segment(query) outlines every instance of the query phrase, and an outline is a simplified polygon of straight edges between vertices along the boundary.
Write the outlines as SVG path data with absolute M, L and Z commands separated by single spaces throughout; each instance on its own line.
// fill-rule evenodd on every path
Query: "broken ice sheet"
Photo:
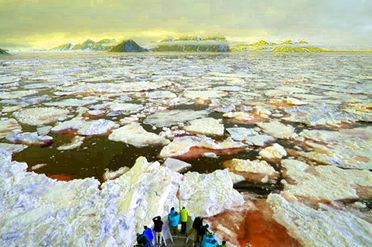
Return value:
M 109 133 L 109 131 L 118 127 L 120 126 L 114 122 L 110 120 L 102 119 L 98 119 L 100 120 L 87 121 L 78 129 L 77 133 L 80 135 L 88 136 L 97 135 L 103 135 Z
M 274 163 L 278 163 L 283 157 L 287 156 L 287 152 L 286 151 L 280 144 L 276 143 L 272 144 L 274 145 L 265 148 L 260 151 L 259 154 L 261 157 L 267 161 Z
M 228 128 L 226 129 L 227 131 L 230 135 L 233 140 L 238 141 L 242 141 L 250 145 L 260 146 L 264 146 L 266 144 L 275 140 L 276 139 L 271 136 L 263 134 L 259 134 L 257 131 L 252 128 L 234 127 L 236 128 Z
M 295 238 L 304 246 L 348 246 L 352 243 L 353 246 L 370 246 L 372 243 L 372 224 L 365 220 L 350 212 L 333 208 L 327 206 L 317 209 L 312 208 L 300 202 L 291 200 L 289 201 L 282 196 L 277 194 L 269 194 L 267 201 L 273 211 L 274 219 L 288 230 L 289 234 Z
M 221 122 L 223 121 L 212 118 L 202 118 L 200 119 L 196 119 L 189 122 L 189 125 L 185 126 L 184 128 L 187 132 L 192 133 L 197 133 L 207 135 L 218 136 L 222 136 L 224 133 L 224 126 Z
M 70 106 L 74 107 L 90 105 L 95 103 L 97 101 L 93 99 L 83 99 L 69 98 L 71 99 L 67 99 L 59 101 L 44 103 L 44 105 L 49 106 L 65 107 Z
M 81 146 L 83 143 L 85 139 L 85 137 L 79 136 L 75 136 L 71 141 L 71 143 L 64 144 L 58 147 L 57 146 L 57 151 L 58 150 L 62 151 L 75 149 Z
M 300 133 L 300 135 L 306 138 L 305 144 L 312 146 L 314 146 L 314 142 L 317 144 L 313 150 L 308 152 L 302 151 L 297 153 L 297 154 L 306 158 L 320 163 L 337 166 L 345 168 L 368 169 L 372 169 L 372 154 L 371 150 L 372 142 L 372 127 L 371 126 L 351 129 L 342 129 L 338 131 L 318 130 L 305 130 Z
M 175 125 L 196 119 L 204 117 L 208 115 L 208 111 L 180 110 L 170 110 L 168 111 L 158 112 L 151 115 L 147 117 L 144 121 L 145 124 L 148 124 L 153 125 L 157 127 L 165 127 Z
M 162 164 L 168 168 L 173 171 L 178 172 L 184 171 L 191 167 L 192 165 L 184 161 L 183 161 L 176 159 L 171 158 L 167 158 L 164 162 L 164 164 Z
M 252 113 L 240 111 L 236 111 L 238 112 L 228 112 L 224 114 L 223 113 L 223 117 L 234 123 L 245 124 L 253 124 L 259 122 L 265 121 L 267 120 L 266 115 L 263 116 L 257 113 Z
M 295 128 L 290 125 L 286 125 L 277 120 L 273 120 L 269 122 L 257 123 L 257 127 L 258 125 L 263 131 L 269 135 L 274 137 L 277 138 L 285 139 L 293 137 L 295 134 Z
M 284 192 L 308 200 L 326 201 L 353 199 L 370 199 L 372 195 L 370 192 L 372 188 L 372 172 L 365 170 L 343 169 L 333 166 L 311 166 L 301 161 L 286 159 L 281 162 L 284 169 L 284 177 L 287 181 L 284 185 Z
M 289 116 L 283 118 L 284 120 L 297 123 L 303 123 L 309 126 L 323 125 L 336 126 L 340 125 L 344 122 L 354 122 L 355 118 L 351 114 L 341 111 L 337 106 L 326 104 L 312 104 L 314 105 L 299 106 L 289 107 L 284 109 Z
M 213 152 L 219 155 L 230 154 L 245 151 L 246 145 L 242 143 L 233 141 L 230 137 L 221 142 L 218 142 L 211 138 L 203 136 L 195 137 L 197 136 L 184 136 L 175 138 L 172 142 L 163 148 L 160 153 L 160 157 L 181 157 L 184 159 L 186 159 L 198 157 L 204 153 Z
M 22 123 L 25 124 L 32 125 L 36 126 L 41 125 L 53 123 L 58 121 L 66 119 L 69 112 L 68 110 L 59 108 L 51 107 L 42 107 L 38 108 L 33 108 L 23 109 L 17 112 L 13 113 L 14 117 Z
M 109 135 L 109 140 L 127 143 L 132 145 L 136 147 L 143 147 L 151 145 L 165 145 L 169 143 L 169 140 L 166 139 L 154 133 L 148 132 L 138 123 L 132 123 L 127 125 L 126 125 L 115 130 Z
M 0 90 L 0 99 L 14 99 L 23 98 L 21 97 L 32 95 L 38 93 L 38 91 L 34 90 L 22 90 L 18 91 L 9 91 L 1 92 Z
M 273 182 L 280 174 L 274 170 L 274 168 L 265 161 L 255 160 L 232 159 L 228 161 L 224 162 L 224 166 L 234 173 L 238 175 L 243 176 L 246 180 L 251 182 L 262 183 Z
M 7 135 L 12 132 L 19 132 L 23 129 L 21 127 L 15 119 L 0 118 L 0 139 L 4 138 Z
M 35 145 L 48 146 L 52 144 L 53 140 L 54 139 L 50 136 L 40 136 L 35 132 L 19 132 L 15 133 L 9 134 L 6 137 L 7 140 L 13 143 L 20 144 L 20 143 L 30 145 Z

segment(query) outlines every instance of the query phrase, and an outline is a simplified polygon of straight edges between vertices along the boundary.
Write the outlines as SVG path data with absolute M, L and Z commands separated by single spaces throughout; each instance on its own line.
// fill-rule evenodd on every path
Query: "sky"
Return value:
M 298 40 L 302 39 L 329 47 L 348 48 L 372 48 L 372 0 L 224 0 L 71 0 L 0 0 L 0 47 L 24 49 L 31 48 L 51 48 L 66 42 L 79 43 L 89 38 L 95 40 L 106 38 L 114 38 L 118 40 L 129 38 L 133 38 L 141 43 L 155 42 L 163 38 L 194 34 L 209 35 L 223 35 L 233 42 L 253 42 L 263 39 L 275 42 L 288 39 Z

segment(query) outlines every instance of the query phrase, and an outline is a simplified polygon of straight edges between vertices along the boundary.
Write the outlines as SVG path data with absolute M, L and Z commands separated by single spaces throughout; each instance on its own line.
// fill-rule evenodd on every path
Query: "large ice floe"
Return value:
M 205 111 L 183 110 L 169 110 L 171 111 L 158 112 L 147 117 L 144 121 L 145 124 L 148 124 L 153 125 L 157 127 L 163 127 L 168 126 L 177 125 L 184 122 L 189 121 L 207 116 L 209 112 Z
M 277 120 L 274 120 L 270 122 L 258 123 L 257 124 L 264 132 L 276 138 L 289 138 L 293 137 L 295 133 L 293 127 L 289 125 L 286 125 Z
M 4 138 L 6 135 L 12 132 L 17 132 L 21 131 L 21 127 L 15 119 L 1 119 L 0 117 L 0 139 Z
M 305 144 L 313 149 L 307 152 L 305 151 L 298 152 L 299 155 L 311 160 L 330 165 L 334 165 L 345 168 L 372 169 L 372 154 L 371 150 L 372 140 L 372 127 L 364 127 L 366 128 L 343 129 L 338 131 L 318 130 L 305 130 L 300 133 L 300 135 L 306 138 Z
M 60 120 L 66 119 L 69 112 L 69 111 L 65 109 L 58 108 L 52 107 L 42 107 L 38 108 L 33 108 L 23 109 L 13 114 L 17 120 L 24 124 L 33 125 L 35 126 L 40 125 L 54 123 Z
M 242 143 L 233 141 L 230 137 L 221 142 L 218 142 L 208 137 L 202 136 L 198 137 L 194 136 L 184 136 L 176 138 L 170 143 L 162 149 L 159 156 L 163 158 L 168 157 L 181 157 L 185 158 L 198 156 L 204 153 L 214 152 L 218 154 L 227 154 L 234 153 L 234 151 L 241 151 L 245 149 L 246 145 Z M 192 148 L 196 148 L 193 151 Z
M 0 154 L 1 210 L 0 241 L 1 246 L 37 245 L 74 246 L 99 246 L 103 245 L 118 246 L 133 246 L 136 240 L 136 232 L 143 231 L 143 225 L 151 225 L 153 215 L 166 215 L 171 206 L 178 207 L 179 203 L 176 195 L 179 193 L 182 205 L 187 205 L 191 216 L 211 216 L 231 207 L 240 205 L 244 202 L 242 196 L 232 188 L 232 183 L 227 171 L 219 171 L 209 174 L 188 173 L 184 176 L 160 165 L 158 162 L 150 163 L 143 157 L 138 158 L 134 166 L 127 172 L 116 179 L 103 183 L 100 191 L 98 181 L 92 178 L 73 180 L 68 182 L 56 181 L 45 176 L 26 171 L 27 164 L 11 161 L 11 153 L 1 149 Z
M 311 166 L 303 162 L 296 160 L 286 159 L 281 162 L 284 169 L 284 178 L 287 180 L 284 183 L 284 192 L 289 193 L 297 197 L 304 198 L 308 200 L 323 201 L 345 200 L 354 199 L 369 199 L 372 195 L 372 172 L 365 170 L 343 169 L 333 166 Z
M 189 125 L 184 128 L 187 131 L 193 133 L 198 133 L 206 135 L 211 135 L 222 136 L 224 133 L 224 126 L 225 125 L 221 124 L 221 121 L 213 118 L 204 118 L 200 119 L 197 119 L 190 121 Z
M 346 112 L 342 112 L 337 106 L 329 105 L 323 103 L 321 104 L 301 106 L 296 106 L 284 109 L 290 115 L 284 119 L 292 122 L 303 123 L 310 126 L 319 125 L 325 125 L 336 126 L 346 122 L 346 123 L 355 121 L 351 114 Z
M 136 147 L 142 147 L 150 145 L 165 145 L 169 143 L 169 140 L 166 139 L 154 133 L 148 132 L 138 123 L 131 123 L 113 131 L 110 135 L 109 138 L 110 140 L 115 141 L 123 142 L 129 144 L 130 144 Z
M 329 206 L 321 205 L 321 208 L 317 209 L 312 208 L 298 201 L 288 201 L 283 196 L 276 194 L 269 194 L 267 201 L 273 211 L 274 218 L 277 222 L 286 227 L 290 235 L 296 239 L 304 246 L 320 246 L 372 246 L 372 224 L 353 213 L 345 210 L 333 208 Z
M 262 183 L 273 182 L 280 174 L 274 170 L 274 168 L 265 161 L 253 160 L 233 159 L 228 161 L 224 162 L 224 166 L 229 169 L 233 173 L 244 177 L 246 181 Z

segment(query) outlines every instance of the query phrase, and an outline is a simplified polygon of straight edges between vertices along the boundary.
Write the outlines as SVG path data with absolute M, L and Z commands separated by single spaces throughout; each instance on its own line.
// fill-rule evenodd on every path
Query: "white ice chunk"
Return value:
M 138 123 L 132 123 L 115 130 L 110 134 L 109 139 L 113 141 L 123 142 L 129 144 L 130 144 L 136 147 L 142 147 L 152 145 L 166 145 L 170 141 L 154 133 L 148 132 Z
M 193 133 L 193 132 L 208 135 L 213 135 L 222 136 L 224 133 L 224 126 L 221 122 L 221 120 L 219 120 L 212 118 L 200 118 L 202 119 L 198 119 L 190 121 L 189 125 L 184 128 L 187 131 Z
M 69 110 L 52 107 L 41 107 L 39 108 L 30 108 L 21 110 L 18 112 L 13 113 L 13 114 L 21 123 L 35 126 L 40 125 L 48 124 L 56 122 L 60 120 L 64 120 L 67 116 L 69 112 Z

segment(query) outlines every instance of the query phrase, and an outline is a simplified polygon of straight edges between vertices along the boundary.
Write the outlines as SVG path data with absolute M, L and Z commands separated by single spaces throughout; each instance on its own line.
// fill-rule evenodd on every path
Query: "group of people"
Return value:
M 168 220 L 171 240 L 173 241 L 172 235 L 178 235 L 178 227 L 181 223 L 181 234 L 186 236 L 186 245 L 189 238 L 193 236 L 194 243 L 198 244 L 202 247 L 226 247 L 226 241 L 222 241 L 222 245 L 219 245 L 213 233 L 209 229 L 209 225 L 207 224 L 203 225 L 203 218 L 199 217 L 196 217 L 192 224 L 192 228 L 187 231 L 188 212 L 184 207 L 178 212 L 172 207 L 168 216 Z M 161 246 L 162 242 L 166 245 L 165 239 L 163 233 L 163 227 L 164 223 L 159 215 L 152 219 L 154 224 L 153 230 L 144 225 L 144 229 L 143 234 L 137 233 L 137 241 L 138 245 L 146 247 L 152 247 L 154 242 L 156 246 Z

